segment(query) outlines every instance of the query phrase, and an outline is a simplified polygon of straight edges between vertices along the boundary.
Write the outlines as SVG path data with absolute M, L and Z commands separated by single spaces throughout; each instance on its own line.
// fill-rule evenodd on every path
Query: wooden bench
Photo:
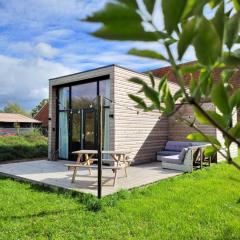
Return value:
M 75 179 L 77 172 L 77 168 L 92 169 L 98 169 L 98 166 L 96 165 L 92 165 L 74 164 L 66 164 L 64 165 L 68 167 L 68 170 L 73 170 L 72 183 L 76 182 L 75 181 Z M 103 169 L 109 169 L 113 171 L 114 175 L 113 187 L 114 185 L 115 187 L 117 176 L 117 171 L 123 169 L 125 170 L 125 177 L 127 177 L 127 170 L 126 172 L 127 165 L 111 166 L 107 166 L 103 165 L 102 168 Z M 116 162 L 113 160 L 103 160 L 103 162 Z M 91 176 L 91 172 L 90 170 L 90 174 Z M 94 162 L 94 159 L 90 159 L 93 160 Z M 96 160 L 97 162 L 97 159 Z

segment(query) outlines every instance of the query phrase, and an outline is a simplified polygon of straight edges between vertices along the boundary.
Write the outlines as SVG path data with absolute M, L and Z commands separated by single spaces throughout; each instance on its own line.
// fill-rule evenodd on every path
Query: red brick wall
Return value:
M 172 70 L 171 66 L 167 66 L 169 67 L 158 68 L 160 69 L 156 69 L 149 71 L 151 72 L 157 77 L 162 77 L 166 75 L 167 75 L 169 81 L 175 82 L 175 83 L 177 82 Z M 238 70 L 233 76 L 230 81 L 234 88 L 235 89 L 240 87 L 240 70 Z M 222 72 L 222 69 L 218 68 L 220 69 L 216 69 L 213 74 L 214 80 L 215 82 L 219 81 L 221 72 Z M 185 84 L 188 85 L 189 85 L 190 79 L 190 74 L 186 74 L 184 77 Z M 181 68 L 181 66 L 192 65 L 197 62 L 193 61 L 191 62 L 190 62 L 179 65 Z M 199 76 L 199 72 L 195 72 L 193 75 L 194 78 L 198 78 Z M 237 118 L 239 122 L 240 119 L 240 110 L 239 108 Z
M 47 102 L 34 117 L 34 119 L 38 120 L 42 122 L 42 127 L 43 127 L 47 128 L 48 126 L 48 117 L 49 105 Z

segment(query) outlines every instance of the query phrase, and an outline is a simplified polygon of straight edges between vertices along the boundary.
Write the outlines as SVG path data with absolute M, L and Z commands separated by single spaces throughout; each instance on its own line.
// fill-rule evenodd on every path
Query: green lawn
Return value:
M 104 198 L 100 203 L 94 198 L 84 195 L 72 196 L 68 193 L 59 193 L 51 191 L 44 191 L 40 188 L 6 179 L 0 179 L 0 239 L 89 239 L 197 239 L 240 239 L 240 172 L 233 167 L 226 164 L 219 164 L 210 168 L 162 181 L 156 184 L 129 192 L 123 191 L 118 194 Z M 98 212 L 92 211 L 102 207 Z

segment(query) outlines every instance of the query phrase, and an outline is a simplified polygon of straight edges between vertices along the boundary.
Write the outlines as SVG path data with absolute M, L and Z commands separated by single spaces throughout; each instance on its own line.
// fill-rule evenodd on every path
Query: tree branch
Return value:
M 225 136 L 230 140 L 233 142 L 235 142 L 238 146 L 239 147 L 240 147 L 240 143 L 237 139 L 232 136 L 223 128 L 208 115 L 204 110 L 194 99 L 190 99 L 189 104 L 194 105 L 208 121 L 214 126 L 222 132 L 224 136 Z

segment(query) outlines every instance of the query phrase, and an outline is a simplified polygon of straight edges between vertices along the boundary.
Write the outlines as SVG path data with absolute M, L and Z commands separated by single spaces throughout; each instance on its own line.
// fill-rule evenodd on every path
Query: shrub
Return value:
M 46 157 L 47 155 L 48 149 L 47 138 L 41 135 L 39 131 L 37 130 L 33 130 L 23 135 L 17 136 L 12 136 L 4 137 L 0 138 L 0 161 L 15 160 L 31 158 Z

